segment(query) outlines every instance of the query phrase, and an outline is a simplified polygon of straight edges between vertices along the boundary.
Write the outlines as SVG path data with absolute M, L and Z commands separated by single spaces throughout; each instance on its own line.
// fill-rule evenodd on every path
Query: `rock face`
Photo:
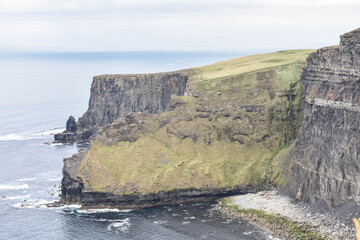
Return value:
M 66 130 L 67 132 L 71 132 L 75 133 L 77 130 L 75 118 L 72 116 L 70 116 L 66 123 Z
M 308 202 L 324 201 L 329 206 L 337 206 L 349 201 L 360 203 L 360 85 L 360 28 L 341 36 L 340 46 L 336 46 L 323 48 L 310 55 L 307 60 L 308 64 L 304 70 L 301 79 L 304 89 L 303 108 L 305 117 L 295 144 L 293 168 L 295 188 L 293 195 L 302 200 Z
M 75 154 L 70 158 L 65 158 L 64 160 L 64 164 L 62 172 L 63 174 L 63 178 L 61 183 L 62 185 L 62 199 L 68 199 L 68 202 L 78 202 L 80 201 L 82 192 L 84 188 L 84 185 L 82 179 L 77 177 L 76 174 L 77 170 L 79 167 L 82 159 L 86 153 L 86 152 L 87 151 L 83 150 L 76 154 Z
M 99 127 L 111 123 L 118 118 L 126 115 L 131 112 L 142 112 L 151 114 L 164 112 L 170 110 L 170 98 L 173 94 L 181 96 L 185 94 L 186 85 L 191 72 L 190 70 L 180 70 L 182 71 L 168 72 L 164 73 L 146 74 L 120 75 L 103 75 L 94 77 L 91 88 L 91 93 L 88 110 L 79 120 L 78 124 L 81 131 L 89 130 L 95 133 Z
M 77 133 L 77 129 L 75 119 L 73 116 L 70 116 L 66 123 L 66 129 L 64 132 L 57 134 L 54 135 L 54 142 L 57 143 L 66 143 L 73 142 L 82 138 L 82 135 L 78 135 Z

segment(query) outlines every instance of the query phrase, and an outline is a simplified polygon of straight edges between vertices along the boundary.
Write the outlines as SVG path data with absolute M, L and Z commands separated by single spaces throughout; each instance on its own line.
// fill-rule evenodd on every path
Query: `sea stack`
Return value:
M 75 118 L 72 116 L 70 116 L 66 123 L 66 129 L 64 132 L 57 134 L 54 135 L 54 143 L 69 143 L 73 142 L 77 140 L 77 128 Z

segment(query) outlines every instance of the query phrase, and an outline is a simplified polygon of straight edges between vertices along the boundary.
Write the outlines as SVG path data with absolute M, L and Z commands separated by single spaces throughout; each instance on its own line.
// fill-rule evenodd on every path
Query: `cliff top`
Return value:
M 105 74 L 94 76 L 94 79 L 109 79 L 113 78 L 114 79 L 118 79 L 126 77 L 132 77 L 143 78 L 151 76 L 160 76 L 173 75 L 182 74 L 186 74 L 191 70 L 189 69 L 183 69 L 181 70 L 165 72 L 153 73 L 134 74 Z
M 120 79 L 133 77 L 142 78 L 150 77 L 182 74 L 188 74 L 191 70 L 191 79 L 194 84 L 193 87 L 203 91 L 206 90 L 210 90 L 208 84 L 213 84 L 225 78 L 242 74 L 249 73 L 296 63 L 305 64 L 306 57 L 315 50 L 307 49 L 302 49 L 298 50 L 288 50 L 269 53 L 245 56 L 241 57 L 194 68 L 167 72 L 136 74 L 105 74 L 94 76 L 94 80 Z
M 302 49 L 298 50 L 288 50 L 269 53 L 245 56 L 204 66 L 194 68 L 191 79 L 194 83 L 192 87 L 204 91 L 216 90 L 217 86 L 215 84 L 222 81 L 223 79 L 242 74 L 247 74 L 268 69 L 273 69 L 277 67 L 298 63 L 302 65 L 305 64 L 307 56 L 315 50 L 307 49 Z M 279 83 L 281 87 L 288 87 L 288 80 Z
M 354 47 L 352 46 L 360 44 L 360 28 L 358 28 L 354 30 L 346 33 L 340 36 L 340 45 L 342 46 L 346 45 L 347 46 Z

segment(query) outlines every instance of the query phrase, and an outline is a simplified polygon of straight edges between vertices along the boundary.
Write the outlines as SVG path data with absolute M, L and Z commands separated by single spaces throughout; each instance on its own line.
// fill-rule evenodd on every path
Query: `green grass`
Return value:
M 299 69 L 305 64 L 306 58 L 313 50 L 306 49 L 304 50 L 290 50 L 242 57 L 216 63 L 200 67 L 194 69 L 191 78 L 193 82 L 193 87 L 198 90 L 217 90 L 212 87 L 216 87 L 218 82 L 221 82 L 224 78 L 228 78 L 239 75 L 252 73 L 272 69 L 278 69 L 280 77 L 275 79 L 277 84 L 282 87 L 287 87 L 289 82 L 297 81 L 299 78 Z M 248 84 L 249 87 L 251 87 L 253 75 L 245 77 L 244 85 Z M 288 65 L 294 65 L 285 71 L 282 70 Z
M 184 189 L 192 187 L 198 188 L 215 187 L 233 187 L 240 185 L 256 184 L 256 176 L 260 176 L 263 172 L 258 165 L 267 158 L 272 157 L 272 149 L 276 149 L 277 145 L 270 147 L 260 144 L 242 145 L 227 138 L 226 133 L 229 119 L 220 118 L 210 124 L 207 119 L 197 118 L 189 122 L 182 120 L 184 116 L 168 113 L 168 118 L 173 120 L 175 124 L 162 128 L 158 128 L 153 132 L 145 134 L 135 142 L 120 142 L 113 146 L 106 146 L 98 142 L 93 142 L 89 153 L 82 163 L 82 171 L 87 172 L 88 183 L 94 191 L 104 191 L 108 186 L 112 186 L 110 191 L 116 193 L 131 193 L 134 189 L 143 193 L 151 193 L 161 190 Z M 178 138 L 176 130 L 182 132 L 179 134 L 190 135 L 195 132 L 199 139 L 195 143 L 190 137 L 183 139 Z M 207 145 L 203 140 L 208 133 L 212 133 L 211 144 Z M 248 142 L 254 142 L 255 136 L 250 136 Z M 262 130 L 266 132 L 266 127 Z M 220 134 L 224 137 L 219 138 Z M 161 162 L 165 159 L 166 163 Z
M 172 111 L 156 115 L 147 115 L 139 122 L 146 122 L 150 127 L 148 131 L 139 132 L 140 138 L 134 142 L 119 142 L 112 146 L 107 146 L 98 141 L 93 141 L 90 150 L 82 162 L 78 173 L 84 180 L 85 185 L 95 191 L 105 191 L 117 194 L 150 193 L 190 188 L 216 188 L 223 187 L 231 189 L 237 186 L 244 186 L 283 182 L 283 176 L 279 173 L 283 164 L 277 164 L 276 157 L 288 144 L 285 139 L 291 140 L 301 119 L 300 108 L 301 84 L 293 84 L 298 82 L 307 56 L 312 50 L 291 50 L 238 58 L 193 69 L 189 82 L 193 92 L 202 93 L 199 97 L 186 96 L 174 97 L 174 101 L 181 101 L 183 105 Z M 249 105 L 262 106 L 264 110 L 257 112 L 239 111 L 239 107 Z M 283 96 L 290 92 L 296 95 L 293 100 Z M 296 112 L 294 120 L 288 118 L 290 110 Z

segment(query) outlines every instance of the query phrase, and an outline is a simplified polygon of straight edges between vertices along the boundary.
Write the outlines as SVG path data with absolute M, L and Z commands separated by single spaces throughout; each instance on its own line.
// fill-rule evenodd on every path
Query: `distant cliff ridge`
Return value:
M 78 125 L 80 131 L 89 130 L 94 131 L 100 127 L 113 122 L 117 118 L 125 116 L 129 113 L 134 112 L 141 112 L 154 114 L 168 111 L 170 107 L 170 97 L 174 94 L 180 96 L 184 95 L 186 87 L 191 71 L 189 70 L 181 70 L 172 72 L 149 74 L 133 74 L 129 75 L 121 74 L 95 76 L 91 88 L 89 107 L 85 114 L 79 120 Z
M 337 206 L 349 201 L 360 203 L 360 85 L 360 28 L 341 36 L 340 45 L 321 49 L 309 55 L 301 80 L 304 87 L 304 95 L 302 107 L 304 111 L 304 119 L 295 144 L 293 167 L 295 189 L 293 194 L 302 200 L 313 203 L 319 200 L 324 202 L 331 206 Z

